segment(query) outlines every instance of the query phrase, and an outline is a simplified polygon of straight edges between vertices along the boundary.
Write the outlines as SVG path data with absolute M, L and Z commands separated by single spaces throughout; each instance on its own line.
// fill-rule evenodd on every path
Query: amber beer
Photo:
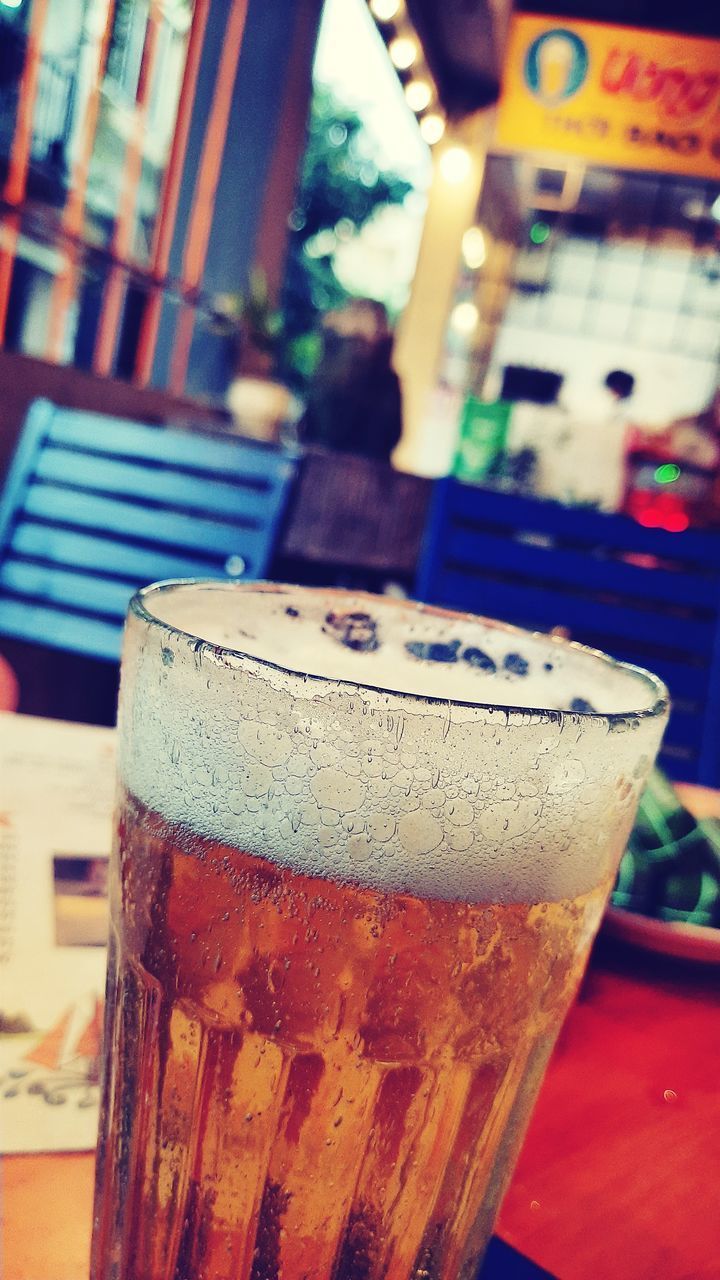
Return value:
M 461 628 L 489 649 L 508 645 L 505 629 L 406 606 L 331 599 L 321 593 L 262 589 L 223 589 L 175 586 L 146 592 L 129 627 L 122 703 L 121 792 L 114 863 L 106 1033 L 107 1062 L 98 1161 L 92 1280 L 449 1280 L 474 1276 L 559 1025 L 577 986 L 609 887 L 613 860 L 596 836 L 591 861 L 562 846 L 562 813 L 574 810 L 582 771 L 598 751 L 579 746 L 587 715 L 550 721 L 576 737 L 570 759 L 546 731 L 529 752 L 558 758 L 520 779 L 514 801 L 508 770 L 499 779 L 464 753 L 484 739 L 475 725 L 480 706 L 457 703 L 455 737 L 444 704 L 390 691 L 386 664 L 421 687 L 461 677 L 438 674 L 416 633 L 443 637 Z M 632 796 L 650 755 L 631 782 L 627 770 L 641 744 L 620 733 L 610 785 L 624 826 L 609 824 L 614 842 L 632 817 Z M 640 710 L 642 745 L 653 751 L 661 718 L 656 685 L 633 674 L 624 683 L 651 707 Z M 520 876 L 492 869 L 504 842 L 515 840 Z M 484 698 L 489 669 L 469 660 L 462 681 Z M 302 674 L 320 664 L 317 686 L 284 668 L 295 645 Z M 243 630 L 250 656 L 220 653 Z M 210 615 L 204 652 L 185 631 L 201 633 L 202 611 Z M 434 761 L 436 740 L 462 769 Z M 507 745 L 491 716 L 496 761 Z M 298 618 L 284 651 L 274 638 Z

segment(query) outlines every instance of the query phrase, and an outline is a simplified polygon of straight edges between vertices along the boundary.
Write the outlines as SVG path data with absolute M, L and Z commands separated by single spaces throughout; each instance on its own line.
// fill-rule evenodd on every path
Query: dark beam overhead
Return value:
M 546 0 L 525 0 L 515 8 L 523 11 L 541 14 L 551 13 L 568 18 L 592 20 L 621 25 L 710 37 L 720 37 L 720 5 L 714 0 L 652 0 L 556 0 L 555 4 Z
M 427 60 L 437 84 L 442 104 L 449 116 L 457 118 L 492 104 L 499 94 L 504 33 L 511 5 L 506 0 L 407 0 L 407 8 L 423 44 Z M 720 38 L 720 2 L 714 0 L 635 0 L 525 0 L 515 8 L 527 12 L 556 15 L 560 18 L 592 20 L 649 29 L 676 31 L 686 34 Z
M 497 98 L 499 90 L 500 62 L 493 11 L 487 0 L 407 0 L 407 8 L 423 45 L 429 66 L 437 84 L 441 101 L 449 116 L 457 118 L 493 103 Z

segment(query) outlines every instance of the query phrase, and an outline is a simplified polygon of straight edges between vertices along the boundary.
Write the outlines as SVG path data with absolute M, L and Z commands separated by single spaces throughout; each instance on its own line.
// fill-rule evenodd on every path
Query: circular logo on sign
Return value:
M 532 42 L 527 51 L 524 67 L 525 81 L 532 94 L 546 106 L 555 106 L 574 95 L 586 80 L 589 62 L 587 48 L 584 41 L 575 33 L 565 28 L 558 28 L 544 32 Z

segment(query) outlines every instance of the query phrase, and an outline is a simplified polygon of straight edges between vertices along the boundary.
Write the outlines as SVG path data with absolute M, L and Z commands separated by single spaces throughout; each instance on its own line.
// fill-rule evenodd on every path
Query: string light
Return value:
M 415 74 L 404 87 L 405 98 L 411 110 L 419 116 L 419 129 L 423 139 L 430 147 L 441 139 L 445 131 L 445 120 L 438 110 L 423 114 L 433 101 L 435 90 L 432 78 L 417 74 L 418 71 L 428 72 L 420 53 L 420 45 L 413 28 L 405 13 L 405 0 L 368 0 L 369 10 L 380 24 L 394 23 L 394 31 L 381 32 L 391 60 L 398 72 L 408 72 L 420 60 Z M 403 15 L 401 23 L 397 23 L 398 15 Z
M 462 241 L 462 252 L 465 263 L 472 270 L 476 270 L 483 266 L 487 255 L 485 236 L 481 227 L 473 226 L 464 233 Z
M 474 331 L 478 323 L 479 317 L 478 309 L 472 302 L 467 301 L 456 304 L 450 317 L 450 325 L 455 332 L 463 336 L 470 336 Z
M 431 147 L 443 137 L 445 130 L 445 118 L 437 109 L 424 114 L 433 101 L 436 91 L 431 77 L 417 73 L 428 71 L 421 56 L 421 47 L 406 13 L 405 0 L 368 0 L 370 10 L 379 24 L 394 23 L 394 29 L 381 33 L 386 45 L 390 59 L 399 72 L 408 72 L 418 63 L 413 76 L 404 87 L 405 98 L 411 110 L 418 115 L 420 132 L 424 141 Z M 401 24 L 396 20 L 402 15 Z
M 398 36 L 389 43 L 388 50 L 391 59 L 396 68 L 400 70 L 408 70 L 415 61 L 418 53 L 418 47 L 416 41 L 410 36 Z
M 405 88 L 405 97 L 409 106 L 414 112 L 419 113 L 423 111 L 429 104 L 432 98 L 432 89 L 430 85 L 426 80 L 416 79 L 410 81 Z
M 445 122 L 442 116 L 437 113 L 429 113 L 422 117 L 419 123 L 420 133 L 426 143 L 431 146 L 440 141 L 444 134 L 445 130 Z
M 401 6 L 400 0 L 370 0 L 370 8 L 374 16 L 381 22 L 388 22 L 395 18 L 400 10 Z
M 440 170 L 443 177 L 449 184 L 458 184 L 462 182 L 468 177 L 471 167 L 471 158 L 469 152 L 462 146 L 451 146 L 440 156 Z

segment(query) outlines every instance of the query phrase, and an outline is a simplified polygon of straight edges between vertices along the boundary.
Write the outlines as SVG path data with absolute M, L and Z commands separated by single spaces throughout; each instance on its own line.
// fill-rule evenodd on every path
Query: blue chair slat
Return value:
M 672 690 L 673 703 L 684 709 L 700 710 L 704 713 L 708 691 L 710 674 L 707 657 L 701 665 L 696 659 L 682 661 L 682 654 L 675 662 L 664 656 L 658 658 L 655 654 L 649 655 L 647 648 L 629 645 L 613 638 L 613 655 L 620 660 L 640 666 L 651 667 L 655 674 Z
M 700 766 L 700 757 L 697 751 L 692 751 L 677 744 L 668 741 L 667 734 L 657 757 L 657 763 L 660 769 L 664 771 L 668 777 L 678 782 L 685 782 L 696 783 Z
M 206 555 L 174 554 L 157 547 L 146 547 L 123 542 L 116 538 L 96 536 L 93 532 L 81 533 L 28 520 L 17 527 L 12 539 L 11 551 L 18 556 L 39 559 L 47 563 L 61 565 L 71 564 L 80 569 L 113 574 L 135 582 L 186 576 L 208 576 L 215 567 L 217 558 L 210 553 Z
M 86 454 L 80 455 L 50 447 L 38 459 L 36 477 L 52 484 L 69 487 L 69 493 L 78 490 L 118 496 L 131 495 L 134 501 L 145 497 L 150 503 L 184 510 L 207 512 L 208 478 L 203 474 L 131 463 L 122 459 Z M 243 492 L 242 512 L 238 511 L 238 486 L 216 479 L 213 483 L 213 508 L 216 513 L 246 523 L 264 524 L 269 486 L 263 488 L 244 487 Z
M 42 400 L 31 407 L 0 503 L 0 634 L 105 659 L 118 659 L 122 624 L 130 594 L 141 584 L 168 577 L 263 577 L 267 571 L 297 462 L 289 452 L 236 439 L 150 426 L 56 407 Z
M 708 686 L 706 697 L 706 712 L 704 717 L 700 745 L 700 755 L 701 767 L 698 780 L 710 786 L 717 786 L 720 779 L 720 621 L 715 636 L 711 656 Z
M 54 444 L 101 455 L 120 456 L 130 459 L 143 459 L 155 467 L 177 467 L 199 472 L 216 472 L 219 478 L 227 478 L 228 474 L 267 486 L 272 483 L 290 479 L 294 471 L 294 461 L 288 453 L 270 446 L 232 438 L 214 436 L 205 432 L 182 431 L 116 419 L 110 419 L 101 414 L 87 413 L 50 406 L 53 415 L 47 439 Z
M 618 607 L 588 595 L 586 581 L 581 581 L 579 592 L 558 591 L 540 582 L 509 583 L 462 572 L 454 568 L 446 570 L 443 579 L 443 603 L 461 608 L 507 619 L 538 630 L 548 630 L 555 626 L 567 627 L 575 638 L 590 642 L 593 637 L 621 638 L 651 644 L 659 639 L 657 613 L 637 610 L 624 603 Z M 668 615 L 663 620 L 663 646 L 698 654 L 707 653 L 713 638 L 713 623 Z
M 541 630 L 566 626 L 574 638 L 656 671 L 668 683 L 675 704 L 660 759 L 672 777 L 720 786 L 720 551 L 720 536 L 690 530 L 681 535 L 643 527 L 627 518 L 484 490 L 449 479 L 436 483 L 417 580 L 417 596 L 435 603 L 482 613 Z
M 214 552 L 226 556 L 240 552 L 240 538 L 257 541 L 255 529 L 241 524 L 214 520 L 188 512 L 180 512 L 173 508 L 153 507 L 129 499 L 121 500 L 90 492 L 58 488 L 39 482 L 33 484 L 27 494 L 25 509 L 29 515 L 69 526 L 92 528 L 127 536 L 136 540 L 192 549 L 205 545 L 212 546 Z
M 472 572 L 473 564 L 491 555 L 496 569 L 525 574 L 528 568 L 527 545 L 532 546 L 537 553 L 533 561 L 535 579 L 561 589 L 566 582 L 572 591 L 579 582 L 585 582 L 588 593 L 605 592 L 626 598 L 629 604 L 635 601 L 707 607 L 707 594 L 713 576 L 698 573 L 696 578 L 658 567 L 650 574 L 640 565 L 613 558 L 607 554 L 595 554 L 587 550 L 577 550 L 542 544 L 538 539 L 544 535 L 525 534 L 522 542 L 509 540 L 506 534 L 480 531 L 466 526 L 454 526 L 448 532 L 445 557 L 447 563 Z
M 3 554 L 14 526 L 16 515 L 21 510 L 25 491 L 43 441 L 47 437 L 52 420 L 53 406 L 46 400 L 36 400 L 30 407 L 3 487 L 0 493 L 0 554 Z
M 659 529 L 645 528 L 630 518 L 580 507 L 569 508 L 555 501 L 531 499 L 494 491 L 485 490 L 449 479 L 436 483 L 433 498 L 434 510 L 450 502 L 456 524 L 466 518 L 472 523 L 480 523 L 510 530 L 520 528 L 528 532 L 546 533 L 592 549 L 601 546 L 624 553 L 631 551 L 701 565 L 714 557 L 717 563 L 717 539 L 715 535 L 693 530 L 685 531 L 679 541 L 677 534 Z
M 101 615 L 107 615 L 123 620 L 131 597 L 135 589 L 135 583 L 102 578 L 93 575 L 25 561 L 11 560 L 0 566 L 0 593 L 8 593 Z
M 122 642 L 122 626 L 116 623 L 75 612 L 71 613 L 26 601 L 6 598 L 0 600 L 0 633 L 21 640 L 42 644 L 47 647 L 110 661 L 119 661 Z
M 687 749 L 696 757 L 699 753 L 700 749 L 704 716 L 703 711 L 699 709 L 693 712 L 688 712 L 679 708 L 673 708 L 673 725 L 672 742 L 677 746 Z

